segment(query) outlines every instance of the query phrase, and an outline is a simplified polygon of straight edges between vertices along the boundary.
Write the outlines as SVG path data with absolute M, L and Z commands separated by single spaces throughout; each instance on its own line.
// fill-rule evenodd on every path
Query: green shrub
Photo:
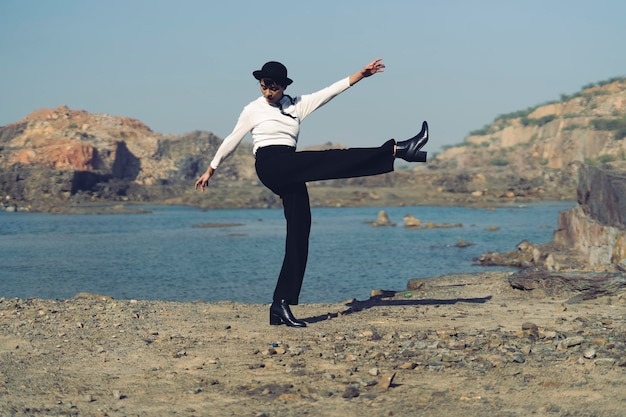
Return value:
M 604 154 L 605 155 L 600 155 L 596 157 L 597 162 L 601 163 L 602 164 L 612 162 L 617 160 L 618 159 L 616 155 Z
M 531 107 L 527 108 L 527 109 L 500 115 L 496 117 L 495 121 L 502 120 L 508 120 L 518 118 L 524 118 L 526 117 L 534 111 L 537 107 L 535 107 L 529 108 Z
M 538 126 L 540 127 L 556 119 L 558 117 L 555 115 L 549 115 L 536 119 L 532 118 L 524 117 L 520 120 L 523 126 Z
M 506 166 L 510 163 L 509 162 L 507 159 L 503 158 L 494 158 L 489 161 L 490 165 L 497 166 Z
M 580 91 L 570 95 L 565 94 L 561 94 L 561 100 L 562 102 L 570 100 L 578 97 L 582 97 L 587 98 L 587 104 L 592 96 L 610 94 L 609 92 L 603 91 L 585 92 L 585 91 L 595 87 L 599 87 L 615 82 L 626 81 L 626 77 L 613 77 L 613 78 L 595 83 L 590 83 L 582 86 Z
M 581 90 L 586 90 L 597 86 L 601 87 L 602 86 L 613 83 L 613 82 L 626 81 L 626 77 L 619 76 L 617 77 L 613 77 L 609 79 L 595 83 L 591 83 L 583 86 Z
M 585 164 L 592 166 L 596 166 L 599 164 L 604 164 L 608 163 L 613 162 L 619 159 L 618 156 L 609 154 L 602 154 L 604 155 L 599 155 L 594 158 L 585 158 Z
M 451 145 L 442 145 L 441 147 L 442 151 L 444 151 L 451 148 L 460 147 L 468 147 L 472 145 L 468 142 L 460 142 L 462 143 Z
M 535 120 L 538 126 L 542 126 L 551 122 L 556 119 L 557 119 L 557 116 L 555 115 L 547 115 Z
M 469 135 L 470 136 L 481 136 L 489 134 L 491 131 L 491 127 L 490 125 L 486 125 L 481 128 L 470 132 Z
M 607 80 L 601 81 L 597 83 L 598 86 L 602 86 L 608 84 L 621 81 L 626 81 L 626 77 L 622 77 L 613 77 Z
M 626 117 L 620 117 L 622 118 L 610 119 L 595 119 L 590 122 L 591 126 L 596 130 L 610 131 L 614 132 L 616 140 L 620 140 L 626 137 Z
M 610 131 L 617 130 L 626 129 L 626 116 L 618 119 L 595 119 L 591 121 L 591 126 L 596 130 L 606 130 Z

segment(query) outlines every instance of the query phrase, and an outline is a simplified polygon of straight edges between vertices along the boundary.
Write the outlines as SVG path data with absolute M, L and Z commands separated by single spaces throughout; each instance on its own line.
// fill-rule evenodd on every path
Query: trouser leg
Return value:
M 311 225 L 311 216 L 308 191 L 305 184 L 301 183 L 284 192 L 281 196 L 283 203 L 286 222 L 286 232 L 285 255 L 273 297 L 274 301 L 286 300 L 289 305 L 297 305 L 307 263 L 310 231 Z
M 297 304 L 307 263 L 311 218 L 309 198 L 305 182 L 313 181 L 368 176 L 386 173 L 393 171 L 394 158 L 393 153 L 395 142 L 392 139 L 379 148 L 359 148 L 295 152 L 294 148 L 282 146 L 271 146 L 259 149 L 256 156 L 256 168 L 259 178 L 264 185 L 282 198 L 287 226 L 285 256 L 274 295 L 276 301 L 283 299 L 292 305 Z
M 256 168 L 259 178 L 266 186 L 279 195 L 281 187 L 305 182 L 376 175 L 393 171 L 394 158 L 393 151 L 395 143 L 392 139 L 380 147 L 372 148 L 335 149 L 320 151 L 307 151 L 295 152 L 294 148 L 282 146 L 271 146 L 257 150 Z

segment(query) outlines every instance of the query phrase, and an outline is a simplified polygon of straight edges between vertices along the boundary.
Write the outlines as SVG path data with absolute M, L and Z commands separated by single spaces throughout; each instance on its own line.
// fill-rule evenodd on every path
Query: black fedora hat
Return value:
M 294 81 L 287 77 L 287 69 L 284 65 L 279 62 L 271 61 L 264 64 L 261 70 L 254 71 L 253 76 L 258 80 L 265 78 L 271 79 L 275 81 L 280 84 L 289 85 Z

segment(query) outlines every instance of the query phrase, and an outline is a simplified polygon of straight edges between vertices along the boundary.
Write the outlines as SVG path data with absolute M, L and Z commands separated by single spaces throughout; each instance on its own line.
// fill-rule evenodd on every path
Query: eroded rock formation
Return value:
M 558 229 L 554 235 L 554 242 L 574 249 L 581 254 L 589 267 L 594 268 L 610 265 L 619 265 L 626 261 L 626 171 L 607 170 L 585 166 L 579 170 L 579 185 L 577 191 L 578 205 L 569 211 L 560 213 L 558 221 Z

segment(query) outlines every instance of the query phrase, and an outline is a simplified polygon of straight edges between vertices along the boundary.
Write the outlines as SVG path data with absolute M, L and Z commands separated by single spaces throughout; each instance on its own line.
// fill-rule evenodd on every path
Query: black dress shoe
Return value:
M 296 319 L 293 315 L 289 307 L 289 304 L 284 300 L 280 300 L 273 302 L 270 308 L 270 325 L 279 325 L 284 324 L 291 327 L 306 327 L 306 322 Z
M 404 141 L 396 142 L 396 157 L 401 158 L 409 162 L 426 162 L 427 153 L 419 150 L 428 142 L 429 136 L 427 121 L 424 121 L 420 132 L 414 137 Z

